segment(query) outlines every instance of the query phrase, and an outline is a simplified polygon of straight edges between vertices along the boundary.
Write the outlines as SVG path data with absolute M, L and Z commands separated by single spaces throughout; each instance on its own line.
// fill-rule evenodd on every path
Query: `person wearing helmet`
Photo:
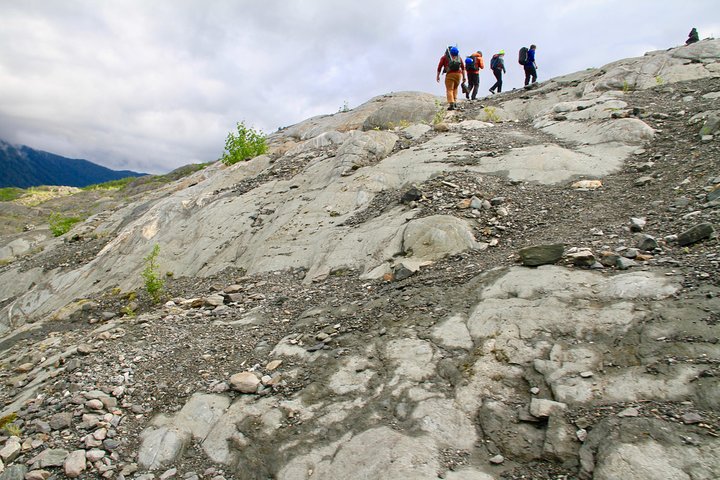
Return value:
M 479 50 L 467 57 L 465 61 L 468 80 L 468 85 L 466 93 L 466 98 L 474 100 L 476 99 L 479 86 L 479 71 L 484 68 L 484 64 L 482 54 Z
M 497 54 L 493 55 L 490 66 L 496 79 L 495 84 L 488 90 L 493 94 L 497 93 L 495 91 L 496 89 L 499 94 L 502 90 L 502 74 L 506 72 L 504 63 L 504 59 L 505 51 L 501 49 Z
M 445 72 L 446 76 L 445 80 L 446 94 L 447 100 L 449 105 L 448 110 L 455 110 L 457 107 L 457 92 L 460 84 L 466 82 L 466 74 L 464 62 L 460 58 L 458 47 L 453 46 L 447 48 L 445 53 L 441 58 L 438 64 L 436 80 L 439 84 L 441 72 Z

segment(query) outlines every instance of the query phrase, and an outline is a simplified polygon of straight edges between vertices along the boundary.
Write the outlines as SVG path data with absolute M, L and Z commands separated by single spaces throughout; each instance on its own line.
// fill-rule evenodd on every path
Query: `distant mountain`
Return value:
M 0 187 L 17 187 L 24 188 L 42 185 L 59 185 L 79 187 L 130 177 L 142 176 L 146 174 L 126 170 L 120 171 L 112 170 L 83 159 L 71 159 L 47 152 L 36 150 L 26 146 L 15 146 L 0 140 Z

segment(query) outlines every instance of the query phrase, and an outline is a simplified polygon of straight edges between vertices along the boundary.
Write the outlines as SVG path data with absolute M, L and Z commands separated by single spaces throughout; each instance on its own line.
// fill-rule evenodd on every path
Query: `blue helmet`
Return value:
M 475 62 L 474 58 L 472 57 L 467 57 L 465 60 L 466 65 L 473 65 Z
M 450 54 L 454 56 L 457 56 L 459 53 L 459 49 L 456 47 L 451 47 L 450 50 Z

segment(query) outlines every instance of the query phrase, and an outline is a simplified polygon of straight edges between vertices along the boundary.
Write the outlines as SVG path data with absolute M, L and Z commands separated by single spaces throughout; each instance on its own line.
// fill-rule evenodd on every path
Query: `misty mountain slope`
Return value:
M 0 303 L 4 336 L 0 341 L 3 414 L 16 411 L 27 449 L 5 464 L 16 475 L 43 468 L 68 477 L 93 478 L 102 474 L 144 478 L 171 476 L 250 479 L 419 478 L 476 479 L 563 478 L 715 478 L 720 475 L 720 392 L 717 333 L 720 292 L 717 237 L 720 173 L 716 100 L 720 90 L 720 41 L 705 42 L 625 60 L 474 102 L 461 102 L 458 112 L 441 110 L 432 95 L 405 92 L 380 96 L 351 111 L 311 119 L 271 135 L 269 154 L 231 167 L 214 165 L 156 194 L 86 222 L 44 251 L 8 260 L 0 270 Z M 166 303 L 154 304 L 143 291 L 143 259 L 157 243 L 161 273 L 168 271 Z M 83 257 L 75 247 L 103 242 L 103 247 Z
M 118 171 L 107 168 L 85 160 L 77 159 L 70 159 L 50 153 L 33 149 L 26 146 L 17 147 L 0 140 L 0 188 L 7 187 L 14 187 L 25 188 L 43 185 L 56 185 L 81 187 L 123 178 L 141 176 L 145 174 L 125 170 Z

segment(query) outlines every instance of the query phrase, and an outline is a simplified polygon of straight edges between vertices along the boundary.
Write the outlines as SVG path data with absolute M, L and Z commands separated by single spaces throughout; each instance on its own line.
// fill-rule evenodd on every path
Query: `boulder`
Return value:
M 687 246 L 709 238 L 714 235 L 715 231 L 713 225 L 707 222 L 696 225 L 678 235 L 677 241 L 680 246 Z
M 380 97 L 381 107 L 367 117 L 363 124 L 363 130 L 382 129 L 387 129 L 400 126 L 402 127 L 418 123 L 432 123 L 438 111 L 438 107 L 436 103 L 436 97 L 432 95 L 415 92 L 401 92 Z
M 442 215 L 436 215 L 411 221 L 407 225 L 404 231 L 402 242 L 402 249 L 406 255 L 425 260 L 437 260 L 446 256 L 481 247 L 475 239 L 472 230 L 466 221 L 452 216 Z
M 560 244 L 549 244 L 547 245 L 540 245 L 523 248 L 518 252 L 522 264 L 526 266 L 537 266 L 557 263 L 556 262 L 561 259 L 564 251 L 564 245 Z

